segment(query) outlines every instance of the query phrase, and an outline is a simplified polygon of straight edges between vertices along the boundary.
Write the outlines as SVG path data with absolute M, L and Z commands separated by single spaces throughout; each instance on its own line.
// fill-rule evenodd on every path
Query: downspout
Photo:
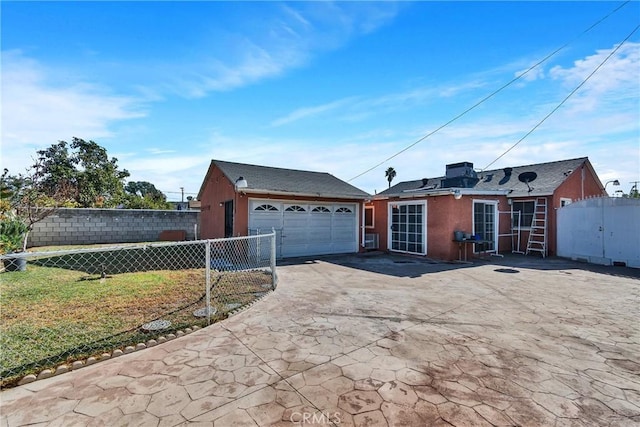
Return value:
M 581 199 L 584 199 L 584 187 L 585 175 L 584 164 L 581 169 Z

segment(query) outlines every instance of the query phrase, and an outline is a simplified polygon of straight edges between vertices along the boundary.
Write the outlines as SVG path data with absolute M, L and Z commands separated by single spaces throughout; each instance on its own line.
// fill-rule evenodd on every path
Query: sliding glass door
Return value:
M 495 251 L 496 247 L 497 233 L 498 228 L 497 219 L 497 201 L 474 201 L 473 207 L 474 229 L 474 234 L 479 235 L 481 240 L 485 241 L 484 243 L 476 245 L 476 251 Z

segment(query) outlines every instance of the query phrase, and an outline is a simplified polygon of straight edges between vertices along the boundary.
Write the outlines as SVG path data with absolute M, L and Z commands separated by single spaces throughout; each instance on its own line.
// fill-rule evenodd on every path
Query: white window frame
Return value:
M 366 229 L 371 229 L 375 228 L 375 207 L 373 206 L 366 206 L 364 207 L 365 215 L 363 219 L 364 224 Z M 371 225 L 367 225 L 366 222 L 366 213 L 367 209 L 371 211 Z
M 560 207 L 563 207 L 572 203 L 572 199 L 571 198 L 567 198 L 561 197 L 560 200 Z

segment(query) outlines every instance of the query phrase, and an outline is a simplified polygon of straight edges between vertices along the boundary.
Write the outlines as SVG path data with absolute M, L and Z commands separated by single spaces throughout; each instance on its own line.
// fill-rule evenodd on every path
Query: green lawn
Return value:
M 5 272 L 0 275 L 0 372 L 3 386 L 10 385 L 23 375 L 37 372 L 42 369 L 141 342 L 193 325 L 206 326 L 206 319 L 194 317 L 193 312 L 205 306 L 205 268 L 124 272 L 113 270 L 104 278 L 91 269 L 79 269 L 66 263 L 64 268 L 55 268 L 42 261 L 29 262 L 26 272 Z M 212 274 L 212 304 L 218 311 L 213 321 L 226 317 L 226 313 L 235 305 L 247 304 L 268 290 L 272 275 L 261 271 L 216 273 Z M 140 330 L 141 325 L 157 318 L 171 321 L 171 328 L 153 335 Z

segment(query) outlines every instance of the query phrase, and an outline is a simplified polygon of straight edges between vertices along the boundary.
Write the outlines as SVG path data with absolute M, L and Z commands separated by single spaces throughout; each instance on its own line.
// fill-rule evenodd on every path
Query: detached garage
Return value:
M 276 245 L 278 257 L 293 257 L 357 252 L 362 244 L 362 225 L 363 205 L 370 195 L 327 173 L 268 167 L 213 160 L 200 190 L 199 197 L 201 204 L 201 234 L 203 238 L 219 238 L 271 232 L 275 228 L 277 237 Z

